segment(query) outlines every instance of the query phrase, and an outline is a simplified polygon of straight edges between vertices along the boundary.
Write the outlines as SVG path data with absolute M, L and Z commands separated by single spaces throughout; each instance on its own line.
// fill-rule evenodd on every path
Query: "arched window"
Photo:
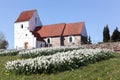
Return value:
M 69 38 L 69 42 L 73 42 L 71 35 Z
M 69 44 L 70 43 L 74 42 L 74 37 L 73 36 L 69 36 L 68 39 Z
M 22 23 L 21 28 L 23 28 L 23 24 Z
M 24 35 L 27 36 L 27 34 Z
M 47 41 L 47 43 L 50 43 L 50 38 L 48 38 Z

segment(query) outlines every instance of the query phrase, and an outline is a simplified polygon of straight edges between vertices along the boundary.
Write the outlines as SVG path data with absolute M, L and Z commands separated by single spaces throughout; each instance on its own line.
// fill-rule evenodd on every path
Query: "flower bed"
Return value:
M 73 50 L 78 49 L 80 49 L 76 46 L 70 47 L 65 46 L 63 47 L 53 47 L 43 48 L 33 49 L 19 52 L 18 56 L 20 56 L 22 58 L 33 58 L 44 55 L 50 55 L 54 54 L 58 52 L 64 52 Z
M 0 56 L 6 56 L 9 55 L 7 56 L 17 55 L 19 52 L 19 50 L 3 50 L 1 51 L 0 52 Z
M 96 49 L 79 49 L 81 50 L 76 50 L 64 52 L 59 52 L 55 54 L 47 56 L 43 56 L 31 59 L 25 59 L 12 61 L 8 61 L 5 66 L 7 70 L 16 74 L 24 74 L 41 73 L 52 73 L 61 71 L 70 70 L 74 70 L 74 69 L 79 67 L 83 65 L 85 65 L 89 63 L 94 63 L 94 62 L 110 58 L 111 56 L 112 58 L 112 52 L 108 50 Z

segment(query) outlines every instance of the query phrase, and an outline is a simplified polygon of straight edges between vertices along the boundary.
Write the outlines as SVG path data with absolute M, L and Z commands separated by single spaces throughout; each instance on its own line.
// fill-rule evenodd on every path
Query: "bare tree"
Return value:
M 7 49 L 8 45 L 8 41 L 6 41 L 3 33 L 1 31 L 0 33 L 0 49 Z

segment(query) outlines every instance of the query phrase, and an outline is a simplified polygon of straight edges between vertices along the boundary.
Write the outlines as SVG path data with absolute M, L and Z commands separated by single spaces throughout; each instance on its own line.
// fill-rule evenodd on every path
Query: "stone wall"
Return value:
M 90 48 L 105 48 L 110 49 L 116 51 L 120 51 L 120 42 L 110 42 L 106 43 L 102 43 L 96 44 L 91 44 L 83 45 L 83 47 Z
M 77 36 L 72 36 L 73 40 L 73 42 L 69 42 L 69 37 L 71 36 L 64 36 L 66 37 L 61 38 L 63 37 L 55 37 L 51 38 L 51 45 L 54 46 L 68 46 L 77 45 L 78 46 L 82 44 L 85 44 L 86 40 L 86 38 L 85 37 Z
M 60 37 L 53 37 L 55 38 L 51 38 L 53 48 L 55 46 L 61 46 L 61 42 L 60 44 L 61 40 L 60 42 Z
M 73 38 L 73 42 L 69 42 L 69 36 L 67 36 L 62 38 L 60 37 L 55 37 L 51 38 L 51 42 L 52 46 L 68 46 L 77 45 L 77 46 L 82 44 L 81 40 L 81 36 L 72 36 Z M 61 43 L 61 41 L 62 41 L 62 42 Z
M 64 36 L 64 46 L 68 46 L 75 45 L 81 45 L 81 36 L 71 36 L 74 38 L 73 42 L 69 42 L 69 41 L 68 37 L 70 36 L 66 36 L 65 38 Z

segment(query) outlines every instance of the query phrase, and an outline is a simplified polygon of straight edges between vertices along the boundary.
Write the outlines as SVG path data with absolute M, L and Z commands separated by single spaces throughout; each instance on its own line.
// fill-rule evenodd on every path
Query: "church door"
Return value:
M 29 45 L 28 42 L 25 42 L 25 49 L 28 49 Z

